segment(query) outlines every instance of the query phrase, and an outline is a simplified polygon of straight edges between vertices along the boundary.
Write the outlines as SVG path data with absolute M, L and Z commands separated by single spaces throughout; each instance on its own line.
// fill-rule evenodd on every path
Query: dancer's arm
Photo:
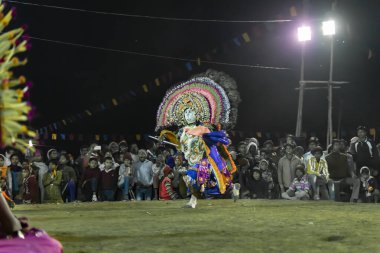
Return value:
M 3 229 L 5 234 L 10 235 L 11 235 L 21 230 L 21 225 L 19 221 L 12 213 L 5 199 L 1 193 L 0 196 L 0 222 L 1 226 Z

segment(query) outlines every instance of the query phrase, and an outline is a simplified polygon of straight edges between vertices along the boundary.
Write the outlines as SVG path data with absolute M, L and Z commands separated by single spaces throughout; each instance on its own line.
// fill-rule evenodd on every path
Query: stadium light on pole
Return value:
M 304 62 L 305 46 L 305 42 L 311 40 L 311 30 L 310 26 L 306 26 L 304 25 L 298 28 L 298 41 L 302 43 L 301 50 L 301 63 L 300 80 L 299 97 L 298 106 L 297 119 L 296 130 L 296 134 L 295 132 L 296 137 L 300 137 L 301 136 L 302 128 L 302 117 L 303 109 L 304 87 Z

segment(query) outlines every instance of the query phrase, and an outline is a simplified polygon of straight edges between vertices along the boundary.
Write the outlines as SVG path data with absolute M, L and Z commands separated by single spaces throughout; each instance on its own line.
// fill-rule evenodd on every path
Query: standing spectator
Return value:
M 248 188 L 250 197 L 252 199 L 264 199 L 268 198 L 268 184 L 264 181 L 262 177 L 261 172 L 259 169 L 256 168 L 252 170 L 252 175 L 248 178 L 247 183 Z
M 45 189 L 45 198 L 44 202 L 47 203 L 63 203 L 61 195 L 61 190 L 60 188 L 62 180 L 62 172 L 58 170 L 58 162 L 55 160 L 51 160 L 49 163 L 49 169 L 48 173 L 45 173 L 43 177 L 43 182 Z
M 328 169 L 329 175 L 331 179 L 334 183 L 334 190 L 330 194 L 336 201 L 340 201 L 340 193 L 343 186 L 352 186 L 353 188 L 350 200 L 352 202 L 357 201 L 359 196 L 360 181 L 355 174 L 353 165 L 350 166 L 349 154 L 345 154 L 340 151 L 345 151 L 345 147 L 342 148 L 342 142 L 336 139 L 332 140 L 332 152 L 326 156 L 326 160 L 328 165 Z
M 8 186 L 13 198 L 17 196 L 19 193 L 19 189 L 22 184 L 22 174 L 21 176 L 22 167 L 19 166 L 19 161 L 20 163 L 19 156 L 15 153 L 13 153 L 10 157 L 11 164 L 8 169 L 10 171 L 11 177 L 9 177 L 10 181 Z M 17 205 L 17 200 L 16 203 Z
M 98 161 L 96 157 L 91 157 L 89 160 L 88 167 L 84 168 L 81 179 L 80 183 L 84 197 L 84 201 L 94 201 L 94 202 L 98 200 L 97 196 L 99 179 L 100 179 L 100 170 L 98 166 Z
M 120 153 L 123 153 L 124 154 L 128 152 L 128 146 L 127 141 L 123 140 L 119 143 L 119 147 Z
M 164 176 L 164 177 L 160 185 L 160 199 L 163 200 L 174 200 L 178 198 L 178 197 L 177 193 L 173 190 L 172 183 L 172 179 L 174 178 L 174 174 L 171 168 L 170 168 L 167 164 L 163 170 Z
M 63 199 L 67 202 L 71 202 L 75 201 L 76 197 L 77 181 L 77 175 L 75 171 L 72 167 L 68 165 L 69 160 L 68 159 L 68 155 L 62 154 L 61 153 L 59 160 L 59 164 L 58 168 L 62 173 L 62 193 Z
M 119 169 L 118 185 L 123 191 L 123 200 L 129 201 L 129 191 L 130 187 L 133 183 L 132 178 L 133 180 L 132 174 L 133 176 L 132 165 L 132 159 L 131 155 L 128 152 L 124 154 L 124 160 Z
M 356 174 L 359 175 L 359 169 L 365 166 L 369 167 L 373 170 L 378 170 L 379 164 L 379 157 L 377 149 L 373 142 L 367 137 L 367 128 L 363 126 L 359 126 L 357 129 L 357 138 L 354 137 L 351 141 L 350 149 L 349 151 L 353 156 L 354 160 L 356 163 L 356 170 L 357 168 Z
M 303 164 L 299 164 L 301 165 L 297 165 L 295 172 L 296 176 L 293 181 L 289 188 L 286 192 L 282 193 L 282 197 L 285 199 L 296 200 L 306 200 L 310 199 L 310 186 L 306 176 L 305 169 Z
M 11 175 L 9 168 L 8 170 L 8 166 L 5 165 L 6 161 L 6 157 L 4 155 L 0 154 L 0 162 L 1 178 L 5 179 L 8 186 L 12 181 L 12 177 L 11 179 L 12 173 Z
M 303 162 L 304 160 L 303 156 L 305 152 L 304 153 L 304 148 L 301 146 L 297 146 L 294 150 L 294 154 L 300 159 L 303 164 L 305 162 Z
M 334 188 L 333 181 L 329 179 L 328 165 L 326 159 L 322 158 L 323 154 L 323 150 L 320 146 L 316 146 L 312 151 L 313 156 L 309 158 L 307 164 L 306 168 L 307 168 L 308 179 L 313 191 L 314 196 L 314 200 L 319 200 L 321 192 L 323 199 L 329 199 L 329 195 L 326 186 L 327 184 L 330 192 L 330 199 L 334 200 Z
M 366 202 L 373 202 L 378 203 L 378 201 L 380 194 L 379 190 L 379 186 L 376 180 L 371 176 L 370 169 L 365 166 L 360 169 L 360 177 L 362 188 L 363 195 L 364 195 L 362 199 Z
M 159 154 L 156 159 L 156 161 L 153 165 L 152 167 L 153 173 L 153 178 L 154 198 L 152 199 L 157 200 L 158 200 L 160 195 L 159 194 L 159 189 L 160 183 L 163 178 L 164 175 L 163 170 L 165 166 L 163 154 Z
M 40 199 L 41 203 L 44 203 L 45 191 L 45 189 L 43 183 L 43 177 L 49 170 L 48 166 L 43 162 L 43 160 L 41 152 L 38 149 L 35 153 L 34 157 L 31 160 L 32 167 L 35 172 L 36 170 L 36 174 L 35 174 L 37 177 L 40 195 Z
M 28 163 L 28 166 L 23 167 L 22 174 L 23 178 L 22 193 L 23 203 L 30 204 L 34 204 L 39 203 L 39 189 L 37 179 L 33 172 L 32 168 L 31 168 Z
M 11 199 L 10 195 L 10 191 L 9 191 L 7 183 L 6 178 L 2 177 L 0 179 L 0 187 L 1 189 L 0 194 L 2 194 L 6 200 L 9 207 L 14 208 L 15 204 L 13 200 Z
M 104 164 L 104 168 L 100 173 L 100 189 L 101 197 L 102 201 L 114 201 L 117 188 L 117 186 L 119 175 L 119 168 L 115 168 L 113 162 L 113 158 L 111 157 L 105 157 Z
M 151 161 L 147 160 L 147 153 L 144 149 L 140 149 L 138 152 L 139 161 L 134 164 L 134 180 L 136 184 L 136 197 L 137 201 L 140 201 L 144 199 L 147 200 L 151 200 L 152 195 L 153 175 L 153 170 L 152 168 L 153 164 Z
M 130 152 L 132 157 L 133 163 L 138 162 L 139 160 L 138 151 L 139 151 L 138 147 L 136 143 L 132 143 L 134 144 L 131 144 L 130 148 Z
M 278 169 L 278 179 L 281 191 L 281 193 L 285 192 L 290 186 L 295 176 L 295 169 L 297 165 L 301 164 L 301 160 L 296 156 L 294 154 L 294 145 L 290 144 L 291 143 L 287 143 L 284 145 L 285 151 L 285 155 L 279 160 Z
M 58 160 L 59 156 L 58 151 L 55 149 L 52 149 L 48 150 L 47 154 L 47 158 L 49 161 L 52 160 Z
M 182 154 L 177 154 L 174 159 L 174 164 L 173 173 L 174 175 L 178 174 L 178 190 L 177 192 L 179 196 L 180 197 L 184 199 L 187 197 L 187 187 L 185 182 L 182 178 L 186 175 L 187 169 L 184 165 L 183 162 L 183 158 Z

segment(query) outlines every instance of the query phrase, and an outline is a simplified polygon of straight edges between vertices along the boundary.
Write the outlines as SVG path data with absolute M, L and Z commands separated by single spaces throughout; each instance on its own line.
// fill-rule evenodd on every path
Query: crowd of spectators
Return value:
M 147 149 L 140 148 L 134 143 L 130 145 L 124 140 L 119 143 L 113 142 L 107 145 L 92 144 L 80 148 L 80 155 L 76 158 L 65 150 L 49 149 L 44 156 L 40 149 L 23 155 L 13 148 L 6 148 L 0 156 L 1 190 L 9 204 L 59 203 L 81 201 L 172 200 L 180 198 L 186 199 L 190 194 L 182 177 L 189 168 L 181 153 L 177 153 L 172 146 L 154 143 Z M 298 146 L 295 136 L 289 135 L 276 147 L 272 140 L 266 140 L 261 146 L 256 138 L 248 138 L 228 148 L 237 166 L 233 181 L 241 185 L 240 198 L 245 199 L 331 200 L 336 201 L 367 202 L 378 202 L 379 194 L 380 145 L 375 145 L 367 134 L 367 128 L 360 126 L 357 130 L 357 135 L 350 140 L 334 139 L 331 145 L 323 149 L 317 137 L 310 137 L 307 147 Z

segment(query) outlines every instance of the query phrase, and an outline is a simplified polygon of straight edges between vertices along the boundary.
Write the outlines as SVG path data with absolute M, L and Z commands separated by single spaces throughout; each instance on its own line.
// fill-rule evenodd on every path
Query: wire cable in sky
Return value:
M 139 18 L 170 21 L 178 21 L 199 22 L 203 22 L 226 23 L 276 23 L 291 22 L 292 20 L 283 19 L 277 20 L 233 20 L 211 19 L 203 19 L 181 18 L 169 17 L 155 16 L 141 15 L 110 12 L 90 10 L 60 6 L 56 6 L 43 4 L 24 2 L 13 0 L 2 0 L 5 2 L 31 6 L 48 8 L 55 9 L 71 11 L 94 14 L 108 15 L 128 17 L 131 18 Z
M 193 59 L 176 57 L 161 55 L 145 53 L 138 52 L 125 50 L 116 49 L 101 47 L 94 46 L 82 44 L 48 39 L 31 36 L 28 36 L 29 39 L 59 44 L 79 47 L 98 50 L 126 54 L 138 56 L 152 57 L 156 58 L 172 60 L 190 62 L 198 62 L 198 59 Z M 281 67 L 277 67 L 257 65 L 242 64 L 214 61 L 201 60 L 202 63 L 207 63 L 209 64 L 222 65 L 239 67 L 254 68 L 266 69 L 285 70 L 290 70 L 290 68 Z

